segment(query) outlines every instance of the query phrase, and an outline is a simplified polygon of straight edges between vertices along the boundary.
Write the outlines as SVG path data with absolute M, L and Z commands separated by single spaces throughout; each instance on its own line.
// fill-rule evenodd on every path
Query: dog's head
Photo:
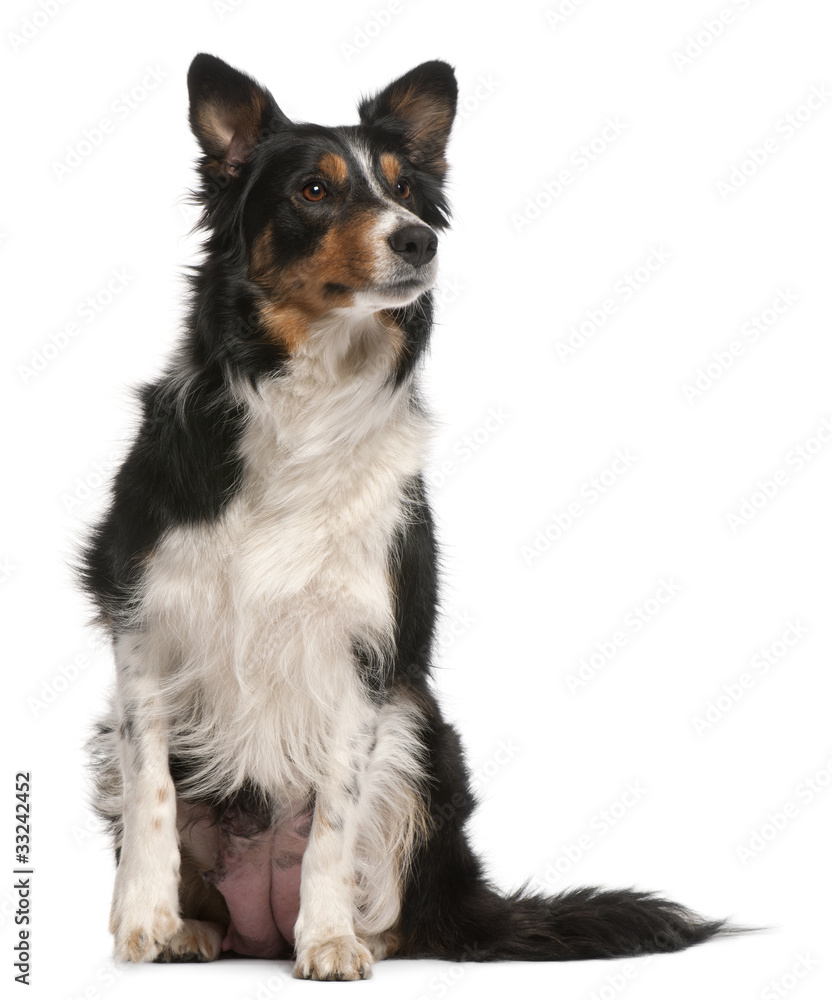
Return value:
M 204 153 L 200 163 L 205 220 L 222 252 L 238 256 L 261 295 L 260 316 L 270 335 L 290 351 L 303 342 L 311 322 L 336 309 L 365 314 L 407 305 L 431 287 L 436 277 L 437 231 L 447 225 L 448 211 L 442 188 L 446 169 L 444 154 L 456 107 L 457 87 L 452 67 L 440 61 L 423 63 L 359 105 L 359 126 L 329 127 L 289 121 L 266 88 L 212 55 L 200 54 L 193 60 L 188 77 L 191 127 Z

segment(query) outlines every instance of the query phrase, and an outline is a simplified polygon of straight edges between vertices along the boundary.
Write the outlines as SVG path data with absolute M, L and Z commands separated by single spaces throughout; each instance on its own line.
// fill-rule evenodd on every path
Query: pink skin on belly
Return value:
M 299 911 L 301 861 L 308 837 L 312 813 L 308 812 L 291 817 L 277 827 L 246 837 L 235 835 L 226 824 L 213 824 L 206 809 L 179 803 L 179 821 L 182 838 L 200 868 L 205 870 L 204 879 L 222 893 L 230 913 L 230 923 L 222 946 L 223 950 L 260 958 L 275 958 L 289 953 L 294 943 L 294 927 Z

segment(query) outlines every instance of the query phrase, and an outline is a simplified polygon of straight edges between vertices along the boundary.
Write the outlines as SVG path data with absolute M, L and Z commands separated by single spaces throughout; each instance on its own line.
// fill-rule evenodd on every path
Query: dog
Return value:
M 117 960 L 214 960 L 224 953 L 295 960 L 294 976 L 309 980 L 367 979 L 373 962 L 392 956 L 479 960 L 556 960 L 618 957 L 679 950 L 731 930 L 724 921 L 707 921 L 679 904 L 635 890 L 574 889 L 555 897 L 496 890 L 464 833 L 474 802 L 458 733 L 442 717 L 431 683 L 431 651 L 438 615 L 437 545 L 423 474 L 430 423 L 417 381 L 431 327 L 431 288 L 437 275 L 437 236 L 449 223 L 445 154 L 459 94 L 452 66 L 426 61 L 358 105 L 359 125 L 332 127 L 290 121 L 264 87 L 212 55 L 199 54 L 189 69 L 190 125 L 201 149 L 198 190 L 205 239 L 203 258 L 191 275 L 187 328 L 164 375 L 140 390 L 141 420 L 133 445 L 115 477 L 109 507 L 84 544 L 80 576 L 113 643 L 116 677 L 113 705 L 90 739 L 95 806 L 112 833 L 117 865 L 110 923 Z

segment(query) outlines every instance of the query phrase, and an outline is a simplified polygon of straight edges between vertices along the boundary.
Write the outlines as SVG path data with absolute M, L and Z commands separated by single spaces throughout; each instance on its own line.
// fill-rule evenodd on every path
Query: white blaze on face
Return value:
M 361 170 L 363 178 L 380 203 L 377 213 L 377 220 L 371 235 L 371 243 L 374 249 L 374 275 L 379 286 L 371 291 L 357 293 L 354 308 L 362 312 L 372 312 L 379 309 L 407 304 L 432 287 L 436 280 L 438 269 L 438 256 L 416 269 L 392 249 L 388 239 L 397 231 L 406 226 L 427 226 L 421 219 L 402 204 L 379 182 L 370 152 L 361 145 L 351 145 L 351 151 Z

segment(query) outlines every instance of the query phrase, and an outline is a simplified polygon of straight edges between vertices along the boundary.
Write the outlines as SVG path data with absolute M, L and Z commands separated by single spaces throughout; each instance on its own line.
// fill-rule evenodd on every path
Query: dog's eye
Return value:
M 314 202 L 321 201 L 327 194 L 326 188 L 320 182 L 313 182 L 308 184 L 303 188 L 301 193 L 306 200 Z
M 405 198 L 409 197 L 410 193 L 410 189 L 409 184 L 403 179 L 398 181 L 395 188 L 396 192 L 401 198 Z

